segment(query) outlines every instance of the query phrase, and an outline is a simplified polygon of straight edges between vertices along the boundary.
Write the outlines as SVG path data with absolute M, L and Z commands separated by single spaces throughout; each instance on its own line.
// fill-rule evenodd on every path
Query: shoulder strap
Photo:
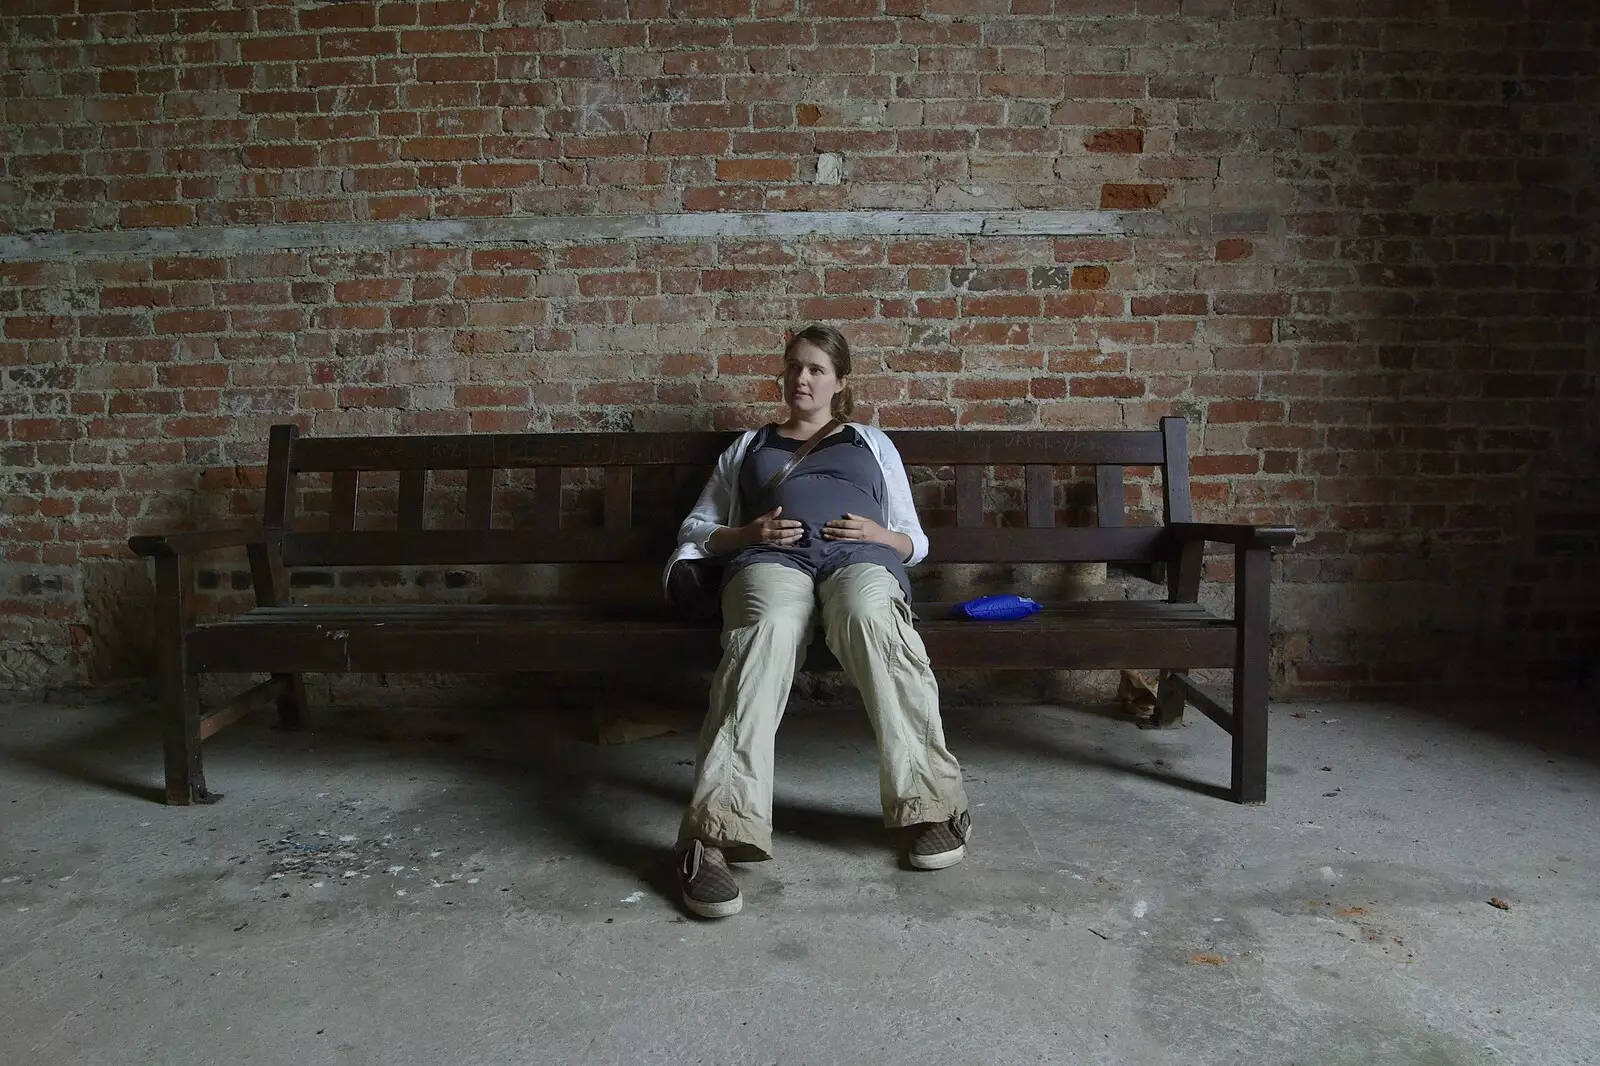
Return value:
M 806 456 L 841 424 L 840 419 L 832 419 L 803 444 L 791 456 L 785 465 L 771 477 L 762 489 L 763 495 L 770 493 L 783 483 Z

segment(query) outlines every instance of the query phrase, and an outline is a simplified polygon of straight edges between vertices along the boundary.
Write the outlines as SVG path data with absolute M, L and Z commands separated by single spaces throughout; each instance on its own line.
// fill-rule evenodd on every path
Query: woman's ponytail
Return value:
M 831 402 L 831 412 L 833 417 L 841 421 L 848 421 L 854 409 L 854 402 L 853 393 L 849 385 L 845 385 L 833 395 Z

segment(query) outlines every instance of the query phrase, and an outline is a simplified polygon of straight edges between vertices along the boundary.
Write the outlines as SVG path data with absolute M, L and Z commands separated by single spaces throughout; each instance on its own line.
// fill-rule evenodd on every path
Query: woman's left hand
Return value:
M 854 541 L 881 544 L 887 544 L 888 532 L 883 526 L 869 518 L 847 513 L 844 518 L 830 521 L 823 527 L 822 535 L 825 540 Z

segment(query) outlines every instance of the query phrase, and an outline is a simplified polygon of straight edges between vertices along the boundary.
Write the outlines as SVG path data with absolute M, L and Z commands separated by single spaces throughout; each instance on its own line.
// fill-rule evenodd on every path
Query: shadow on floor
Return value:
M 157 803 L 165 802 L 164 786 L 151 784 L 126 770 L 131 757 L 153 756 L 159 775 L 161 741 L 152 706 L 146 704 L 133 707 L 100 707 L 93 723 L 75 731 L 66 737 L 38 743 L 0 739 L 0 760 L 5 760 L 75 782 Z
M 311 731 L 284 735 L 264 713 L 209 742 L 217 786 L 227 793 L 227 771 L 215 766 L 219 754 L 244 750 L 289 773 L 315 759 L 356 762 L 393 758 L 450 770 L 502 790 L 516 804 L 511 816 L 555 837 L 567 853 L 589 856 L 638 877 L 666 898 L 677 898 L 660 808 L 680 808 L 687 800 L 692 769 L 685 758 L 683 734 L 671 746 L 650 739 L 613 747 L 589 744 L 587 715 L 477 707 L 397 711 L 379 705 L 313 710 Z M 1107 735 L 1106 721 L 1127 719 L 1114 708 L 951 706 L 944 715 L 953 746 L 969 767 L 1000 759 L 1140 779 L 1228 803 L 1226 780 L 1197 780 L 1164 763 L 1185 761 L 1189 746 L 1172 735 L 1142 733 L 1131 725 Z M 38 727 L 0 733 L 0 760 L 44 772 L 57 779 L 157 803 L 162 802 L 160 738 L 151 700 L 129 694 L 118 700 L 58 701 L 43 709 Z M 1548 717 L 1475 705 L 1438 703 L 1405 708 L 1400 713 L 1600 763 L 1600 729 L 1571 715 Z M 871 849 L 889 844 L 876 814 L 796 804 L 779 795 L 773 816 L 780 833 L 845 847 Z M 844 742 L 864 753 L 872 751 L 872 733 L 860 708 L 806 709 L 784 729 L 792 743 Z M 1193 739 L 1214 754 L 1205 761 L 1226 774 L 1227 735 L 1191 711 Z M 223 802 L 248 802 L 240 795 Z
M 1140 748 L 1138 737 L 1145 735 L 1119 710 L 1102 708 L 1052 707 L 1043 711 L 1033 708 L 954 708 L 946 713 L 946 729 L 965 744 L 975 743 L 988 750 L 1026 758 L 1041 758 L 1075 767 L 1135 777 L 1231 803 L 1228 784 L 1197 780 L 1156 762 L 1154 758 L 1134 755 Z M 1073 718 L 1088 717 L 1127 723 L 1126 754 L 1110 754 L 1085 736 L 1080 742 L 1069 733 L 1041 728 L 1045 715 Z M 1193 728 L 1216 729 L 1192 710 L 1199 721 Z M 1227 735 L 1218 730 L 1218 742 L 1226 746 Z

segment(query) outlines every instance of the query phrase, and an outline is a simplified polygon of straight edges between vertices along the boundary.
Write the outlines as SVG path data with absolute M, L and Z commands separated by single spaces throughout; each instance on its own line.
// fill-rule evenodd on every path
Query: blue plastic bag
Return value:
M 1043 605 L 1030 598 L 1012 594 L 999 594 L 979 597 L 954 606 L 953 614 L 979 620 L 993 621 L 1022 619 L 1043 609 Z

